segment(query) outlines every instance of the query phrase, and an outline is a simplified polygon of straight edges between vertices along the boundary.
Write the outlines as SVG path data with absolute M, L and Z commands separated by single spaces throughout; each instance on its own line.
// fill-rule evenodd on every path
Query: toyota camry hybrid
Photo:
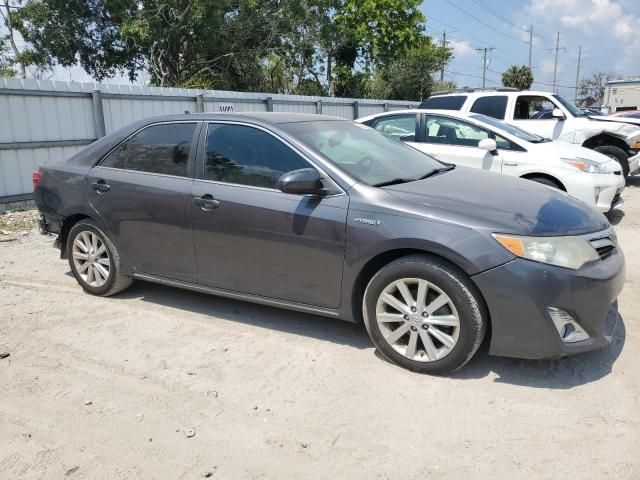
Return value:
M 146 119 L 98 140 L 66 162 L 45 165 L 33 174 L 42 232 L 57 234 L 56 244 L 83 290 L 103 297 L 122 291 L 137 279 L 363 323 L 377 349 L 392 362 L 411 370 L 435 374 L 451 373 L 470 360 L 487 335 L 491 354 L 533 359 L 560 357 L 608 345 L 618 319 L 616 299 L 624 284 L 624 258 L 611 225 L 601 213 L 561 191 L 520 179 L 444 164 L 369 127 L 348 120 L 305 114 L 264 113 L 180 115 Z

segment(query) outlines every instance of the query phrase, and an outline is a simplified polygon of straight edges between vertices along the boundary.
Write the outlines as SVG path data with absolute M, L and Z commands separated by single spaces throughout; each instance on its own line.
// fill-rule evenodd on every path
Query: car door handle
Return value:
M 205 211 L 209 211 L 219 207 L 221 202 L 215 199 L 214 199 L 212 195 L 206 194 L 201 197 L 194 198 L 194 204 L 200 206 L 201 210 Z
M 93 183 L 92 184 L 92 188 L 99 194 L 105 193 L 106 192 L 110 190 L 110 185 L 106 184 L 107 183 L 103 180 L 99 180 Z

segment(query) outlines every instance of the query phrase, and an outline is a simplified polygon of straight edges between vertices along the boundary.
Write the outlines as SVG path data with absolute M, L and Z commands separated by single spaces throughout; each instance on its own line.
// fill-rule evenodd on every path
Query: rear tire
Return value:
M 486 309 L 479 293 L 466 274 L 441 259 L 428 255 L 410 255 L 396 260 L 385 266 L 373 276 L 365 291 L 363 301 L 363 315 L 366 328 L 378 351 L 391 362 L 412 371 L 437 375 L 445 375 L 453 372 L 465 365 L 477 351 L 485 335 L 487 324 Z
M 122 274 L 122 263 L 118 250 L 108 237 L 92 219 L 82 219 L 71 228 L 67 237 L 67 248 L 69 265 L 75 278 L 85 291 L 94 295 L 103 296 L 109 296 L 124 290 L 130 286 L 133 280 L 131 277 Z
M 607 145 L 595 147 L 594 151 L 601 153 L 617 161 L 621 165 L 624 177 L 627 178 L 629 174 L 630 167 L 629 166 L 627 153 L 619 147 Z

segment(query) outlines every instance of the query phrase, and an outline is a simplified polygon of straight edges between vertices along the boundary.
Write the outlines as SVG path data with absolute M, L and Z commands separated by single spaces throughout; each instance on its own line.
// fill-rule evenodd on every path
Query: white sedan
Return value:
M 620 194 L 624 190 L 625 182 L 619 163 L 604 155 L 580 146 L 560 141 L 553 141 L 530 133 L 491 117 L 479 114 L 465 114 L 451 111 L 415 109 L 389 112 L 366 117 L 356 120 L 389 136 L 402 141 L 444 162 L 480 169 L 531 180 L 560 189 L 604 212 L 617 208 L 623 204 Z

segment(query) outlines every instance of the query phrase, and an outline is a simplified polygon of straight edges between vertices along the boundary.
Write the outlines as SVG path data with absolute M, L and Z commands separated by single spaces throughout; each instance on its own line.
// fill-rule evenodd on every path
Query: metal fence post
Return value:
M 356 99 L 353 103 L 354 116 L 354 120 L 357 120 L 359 117 L 359 103 Z
M 269 112 L 273 112 L 273 98 L 271 97 L 267 97 L 266 102 L 267 111 Z
M 389 113 L 390 109 L 389 103 L 384 103 L 384 111 Z
M 204 103 L 204 94 L 198 94 L 196 97 L 196 111 L 197 113 L 201 113 L 205 112 Z
M 95 89 L 92 91 L 93 111 L 95 124 L 97 137 L 100 138 L 105 136 L 106 132 L 102 99 L 101 91 L 99 89 Z
M 317 100 L 316 103 L 316 114 L 322 114 L 323 112 L 323 104 L 322 100 Z

